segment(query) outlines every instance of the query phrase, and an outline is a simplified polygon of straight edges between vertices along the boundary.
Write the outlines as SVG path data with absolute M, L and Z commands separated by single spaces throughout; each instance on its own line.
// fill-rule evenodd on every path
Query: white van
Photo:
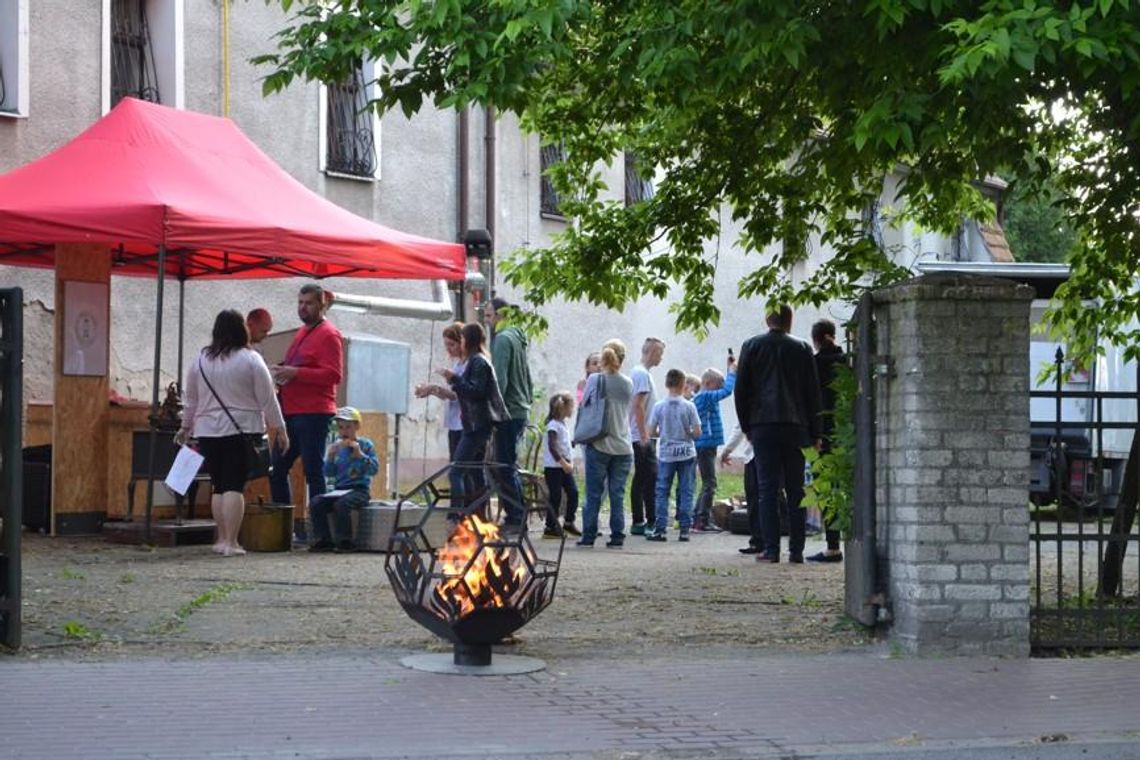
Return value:
M 1031 448 L 1030 499 L 1039 504 L 1054 501 L 1059 484 L 1063 501 L 1095 507 L 1097 499 L 1097 459 L 1101 456 L 1101 494 L 1106 511 L 1115 507 L 1137 420 L 1137 363 L 1125 362 L 1122 347 L 1107 343 L 1102 346 L 1104 354 L 1090 367 L 1073 367 L 1067 358 L 1062 359 L 1066 376 L 1061 385 L 1061 398 L 1030 397 Z M 1035 288 L 1038 294 L 1031 306 L 1029 390 L 1054 394 L 1058 386 L 1055 377 L 1042 379 L 1043 371 L 1057 361 L 1058 350 L 1065 354 L 1066 344 L 1038 328 L 1058 286 L 1070 276 L 1067 264 L 957 262 L 922 262 L 917 265 L 919 273 L 950 272 L 1003 278 L 1025 283 Z M 1100 421 L 1129 424 L 1127 428 L 1096 431 L 1093 424 L 1097 417 L 1096 401 L 1091 392 L 1117 392 L 1127 397 L 1100 399 Z

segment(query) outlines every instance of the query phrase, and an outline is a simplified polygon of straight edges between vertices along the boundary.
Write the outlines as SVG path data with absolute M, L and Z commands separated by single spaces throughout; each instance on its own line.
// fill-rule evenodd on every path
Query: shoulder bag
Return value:
M 248 470 L 247 475 L 247 480 L 252 480 L 267 476 L 270 471 L 271 456 L 266 436 L 259 433 L 244 433 L 234 417 L 226 405 L 222 400 L 206 376 L 199 356 L 198 364 L 200 373 L 209 390 L 235 427 L 243 441 L 243 449 Z
M 592 392 L 586 394 L 580 406 L 575 424 L 573 440 L 575 444 L 586 445 L 604 437 L 605 407 L 605 378 L 604 373 L 598 373 L 598 380 Z

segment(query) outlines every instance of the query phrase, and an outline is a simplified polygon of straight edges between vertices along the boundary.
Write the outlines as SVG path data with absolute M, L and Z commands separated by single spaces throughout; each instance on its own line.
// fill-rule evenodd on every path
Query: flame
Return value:
M 473 514 L 462 520 L 437 554 L 439 569 L 443 577 L 434 590 L 435 602 L 458 618 L 481 608 L 509 606 L 512 596 L 521 586 L 528 572 L 521 555 L 522 548 L 514 546 L 492 546 L 501 538 L 498 526 Z

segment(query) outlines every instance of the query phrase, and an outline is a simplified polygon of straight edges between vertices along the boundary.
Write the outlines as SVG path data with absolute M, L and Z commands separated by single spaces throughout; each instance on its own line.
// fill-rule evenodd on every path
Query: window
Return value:
M 549 170 L 564 159 L 565 155 L 563 146 L 558 143 L 542 145 L 540 151 L 541 190 L 540 205 L 540 213 L 549 216 L 562 217 L 558 195 L 549 176 Z
M 862 220 L 864 237 L 872 241 L 877 248 L 884 251 L 883 224 L 883 219 L 880 199 L 876 198 L 868 203 L 862 210 Z
M 28 47 L 29 34 L 28 19 L 28 0 L 0 0 L 0 116 L 10 116 L 23 117 L 28 115 L 29 97 L 29 70 Z
M 651 199 L 654 194 L 652 180 L 643 178 L 638 171 L 638 161 L 635 153 L 627 151 L 624 155 L 625 177 L 625 202 L 626 206 Z
M 184 104 L 183 57 L 183 0 L 103 0 L 103 26 L 104 44 L 103 67 L 103 111 L 108 111 L 124 97 L 131 97 L 181 108 Z
M 113 0 L 111 19 L 111 107 L 115 105 L 124 97 L 128 96 L 157 103 L 161 100 L 144 0 Z
M 326 84 L 322 89 L 322 170 L 332 175 L 366 179 L 378 178 L 377 140 L 379 133 L 379 122 L 374 110 L 369 107 L 374 81 L 372 65 L 361 65 L 342 82 Z

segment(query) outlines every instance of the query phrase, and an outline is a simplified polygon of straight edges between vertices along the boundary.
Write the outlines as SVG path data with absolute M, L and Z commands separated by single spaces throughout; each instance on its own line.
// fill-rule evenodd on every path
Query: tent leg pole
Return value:
M 394 416 L 394 434 L 392 438 L 392 453 L 391 482 L 389 490 L 392 498 L 399 498 L 399 457 L 400 427 L 401 415 L 397 412 Z
M 179 305 L 178 328 L 178 344 L 177 363 L 178 373 L 176 377 L 176 381 L 180 391 L 183 378 L 184 368 L 184 325 L 185 303 L 185 278 L 179 277 Z
M 157 444 L 157 433 L 156 422 L 159 410 L 159 395 L 163 313 L 164 309 L 165 246 L 160 244 L 158 248 L 157 270 L 157 307 L 155 325 L 154 360 L 152 382 L 152 405 L 150 414 L 145 521 L 144 540 L 146 544 L 152 544 L 152 516 L 154 500 L 155 452 Z

